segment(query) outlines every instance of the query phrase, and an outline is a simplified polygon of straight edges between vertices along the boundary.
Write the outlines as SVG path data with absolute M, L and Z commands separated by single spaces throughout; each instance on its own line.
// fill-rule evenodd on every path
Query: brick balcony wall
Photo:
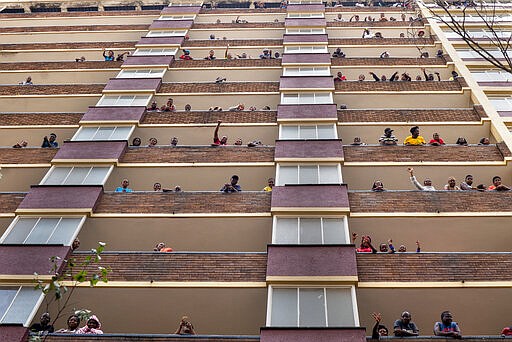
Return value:
M 265 93 L 274 92 L 274 93 L 279 92 L 279 82 L 227 82 L 219 84 L 209 83 L 163 83 L 159 91 L 161 93 L 226 93 L 259 92 Z
M 408 66 L 410 65 L 417 66 L 419 72 L 419 65 L 435 65 L 442 66 L 446 65 L 446 60 L 443 58 L 402 58 L 399 57 L 395 58 L 331 58 L 331 66 L 335 67 L 336 66 Z
M 461 91 L 462 88 L 460 83 L 456 81 L 430 81 L 396 82 L 385 82 L 365 81 L 361 82 L 357 81 L 346 81 L 342 82 L 335 82 L 335 92 L 351 92 L 355 91 L 360 92 L 376 92 L 380 91 L 393 92 L 402 92 L 406 91 L 423 92 L 455 91 Z
M 326 27 L 347 27 L 351 28 L 356 27 L 368 28 L 377 27 L 404 27 L 405 30 L 410 27 L 411 22 L 407 21 L 401 21 L 400 15 L 396 15 L 397 21 L 371 21 L 373 22 L 365 21 L 357 21 L 348 22 L 349 17 L 344 18 L 348 21 L 340 22 L 328 22 Z M 416 28 L 420 28 L 424 26 L 424 22 L 413 22 L 413 26 Z
M 136 42 L 70 42 L 68 43 L 35 43 L 13 44 L 0 44 L 0 50 L 37 50 L 60 49 L 68 50 L 75 49 L 134 49 Z M 101 53 L 98 51 L 98 59 L 102 59 Z
M 137 192 L 128 194 L 122 193 L 104 193 L 98 206 L 95 211 L 97 213 L 121 213 L 125 214 L 134 213 L 144 213 L 148 214 L 155 213 L 181 214 L 196 213 L 270 213 L 270 208 L 271 194 L 264 192 L 243 192 L 230 194 L 226 194 L 218 192 L 185 192 L 179 193 Z M 211 203 L 215 203 L 214 207 Z
M 50 164 L 50 162 L 58 151 L 58 149 L 50 148 L 0 148 L 0 164 Z
M 148 112 L 143 119 L 141 123 L 144 124 L 216 124 L 218 120 L 222 120 L 224 124 L 229 123 L 276 123 L 277 119 L 277 111 L 250 111 L 234 112 L 224 111 L 220 112 L 208 111 L 197 111 L 185 112 L 181 111 L 179 112 Z
M 274 8 L 259 9 L 239 8 L 218 8 L 212 9 L 202 8 L 199 13 L 202 14 L 249 14 L 280 13 L 286 13 L 287 11 L 286 9 Z
M 354 38 L 332 38 L 328 40 L 330 46 L 356 45 L 411 45 L 416 46 L 433 45 L 435 41 L 431 38 L 374 38 L 370 39 Z
M 17 208 L 26 195 L 26 193 L 0 193 L 0 213 L 3 214 L 12 214 Z
M 477 122 L 481 121 L 482 117 L 487 117 L 481 108 L 467 109 L 422 109 L 400 110 L 386 109 L 380 110 L 376 109 L 362 110 L 338 110 L 338 118 L 339 122 L 467 122 Z
M 100 16 L 104 17 L 113 16 L 139 15 L 143 15 L 158 16 L 161 11 L 159 10 L 145 10 L 143 11 L 103 11 L 81 12 L 66 12 L 65 14 L 57 12 L 28 13 L 19 13 L 15 14 L 9 13 L 1 13 L 0 18 L 33 18 L 62 17 L 65 15 L 65 17 L 93 17 Z
M 256 59 L 236 59 L 234 60 L 218 59 L 211 61 L 202 59 L 188 60 L 175 60 L 171 65 L 171 69 L 176 68 L 225 68 L 234 67 L 238 68 L 253 67 L 281 67 L 281 59 Z
M 184 42 L 183 46 L 184 48 L 191 47 L 212 47 L 210 48 L 219 47 L 226 47 L 229 43 L 230 47 L 239 46 L 254 46 L 273 47 L 277 46 L 280 47 L 284 44 L 282 39 L 239 39 L 235 40 L 188 40 Z
M 115 69 L 119 68 L 124 62 L 111 61 L 107 62 L 103 61 L 96 61 L 76 62 L 27 62 L 5 63 L 0 63 L 0 70 L 48 70 L 71 69 Z M 102 54 L 98 54 L 98 58 L 100 58 Z
M 15 113 L 5 113 L 0 115 L 0 126 L 14 126 L 39 125 L 43 126 L 60 125 L 78 125 L 78 124 L 83 114 L 81 113 Z
M 22 85 L 0 86 L 0 95 L 16 96 L 17 95 L 34 95 L 77 94 L 75 95 L 84 94 L 101 94 L 105 86 L 104 84 L 77 84 L 63 85 L 65 84 L 57 85 Z
M 250 22 L 248 23 L 194 23 L 191 29 L 203 29 L 201 30 L 210 29 L 214 29 L 227 28 L 238 29 L 261 28 L 267 28 L 265 29 L 274 28 L 284 28 L 284 22 Z
M 95 31 L 108 31 L 131 30 L 148 30 L 149 25 L 83 25 L 79 26 L 50 26 L 28 27 L 10 27 L 2 28 L 2 33 L 13 33 L 15 32 L 20 33 L 24 32 L 28 33 L 47 32 L 59 32 L 76 31 L 80 32 Z

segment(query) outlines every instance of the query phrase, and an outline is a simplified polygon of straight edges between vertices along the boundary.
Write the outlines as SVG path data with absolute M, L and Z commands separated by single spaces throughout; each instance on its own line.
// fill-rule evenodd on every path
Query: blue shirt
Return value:
M 115 189 L 115 192 L 131 192 L 129 193 L 133 192 L 133 190 L 129 188 L 127 188 L 119 187 Z

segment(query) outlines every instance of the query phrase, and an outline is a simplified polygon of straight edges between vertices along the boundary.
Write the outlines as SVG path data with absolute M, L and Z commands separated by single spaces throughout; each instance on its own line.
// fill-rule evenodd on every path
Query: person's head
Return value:
M 274 58 L 276 58 L 277 59 L 281 57 L 279 56 L 281 56 L 279 52 L 275 52 L 274 54 Z
M 365 75 L 364 74 L 360 74 L 358 77 L 359 82 L 360 81 L 364 81 L 365 79 Z
M 358 21 L 360 20 L 360 16 L 359 15 L 355 15 L 354 18 L 357 22 Z
M 408 325 L 410 323 L 411 319 L 411 314 L 409 312 L 405 311 L 401 314 L 401 321 L 406 325 Z
M 400 245 L 400 246 L 398 251 L 402 253 L 406 252 L 406 246 L 404 245 Z
M 156 138 L 153 137 L 149 139 L 149 146 L 156 146 L 158 142 Z
M 433 138 L 434 140 L 439 141 L 440 138 L 438 133 L 433 133 Z
M 498 186 L 502 184 L 502 180 L 500 176 L 494 176 L 492 179 L 492 181 L 493 185 L 497 187 Z
M 468 144 L 465 138 L 463 137 L 459 137 L 456 142 L 456 144 L 461 145 L 466 145 Z
M 214 34 L 210 34 L 209 38 L 212 40 L 216 39 L 215 38 L 215 35 Z
M 337 72 L 337 77 L 341 78 L 343 76 L 341 71 L 339 72 Z
M 191 105 L 190 104 L 186 104 L 184 108 L 186 112 L 187 110 L 187 112 L 191 111 Z
M 87 322 L 87 324 L 88 328 L 93 329 L 99 329 L 99 323 L 96 318 L 91 317 Z
M 480 139 L 479 143 L 483 145 L 489 145 L 490 143 L 489 139 L 486 137 L 484 137 Z
M 443 50 L 440 49 L 438 50 L 436 55 L 438 56 L 436 57 L 442 57 L 443 55 Z
M 77 238 L 76 237 L 72 244 L 72 246 L 71 246 L 73 251 L 79 248 L 80 246 L 80 240 Z
M 170 97 L 167 101 L 167 106 L 172 106 L 173 104 L 173 99 L 171 98 Z
M 420 133 L 419 128 L 418 126 L 415 126 L 410 129 L 411 136 L 414 138 L 417 138 L 418 137 Z
M 388 336 L 388 329 L 383 325 L 378 325 L 378 332 L 379 336 Z
M 151 105 L 151 109 L 157 109 L 158 107 L 157 102 L 156 101 L 152 101 Z
M 141 144 L 141 139 L 138 137 L 134 137 L 136 138 L 133 138 L 132 142 L 132 146 L 140 146 Z
M 382 33 L 380 32 L 376 32 L 375 35 L 376 38 L 383 38 Z
M 268 185 L 271 189 L 273 187 L 275 183 L 274 178 L 269 178 L 268 181 Z
M 241 146 L 242 144 L 243 143 L 241 138 L 237 138 L 237 139 L 234 144 L 234 145 Z
M 353 141 L 353 144 L 358 144 L 359 146 L 362 142 L 360 137 L 355 137 Z
M 473 176 L 471 175 L 466 175 L 465 179 L 465 183 L 469 185 L 472 185 L 473 181 Z
M 383 183 L 379 180 L 377 180 L 375 181 L 374 182 L 372 186 L 372 189 L 383 188 Z
M 421 81 L 422 79 L 420 75 L 417 75 L 415 79 L 417 81 Z
M 418 37 L 420 38 L 424 37 L 425 33 L 423 30 L 420 30 L 418 33 Z
M 26 80 L 27 83 L 30 83 L 32 80 L 31 76 L 28 76 Z
M 342 15 L 340 12 L 337 16 L 338 19 L 342 19 Z
M 49 140 L 50 142 L 54 142 L 56 139 L 57 135 L 55 133 L 51 133 L 49 136 Z
M 181 192 L 182 190 L 180 186 L 178 185 L 176 185 L 174 189 L 175 192 Z
M 209 56 L 212 57 L 213 57 L 215 53 L 214 50 L 210 50 L 209 52 Z
M 389 252 L 388 251 L 388 247 L 386 243 L 381 243 L 379 246 L 379 251 L 383 253 Z
M 23 147 L 27 147 L 28 143 L 26 140 L 22 140 L 20 143 L 20 146 Z
M 165 243 L 163 242 L 161 242 L 157 244 L 154 249 L 155 251 L 159 251 L 163 248 L 165 247 Z
M 366 235 L 362 237 L 361 246 L 363 248 L 368 248 L 371 244 L 371 237 Z
M 231 185 L 233 185 L 233 186 L 237 184 L 239 180 L 239 176 L 235 175 L 234 174 L 231 178 L 231 182 L 230 180 Z
M 245 105 L 243 103 L 239 103 L 237 107 L 238 110 L 244 110 L 245 109 Z
M 441 320 L 444 325 L 450 325 L 452 322 L 453 321 L 451 312 L 449 311 L 443 311 L 441 314 Z
M 381 76 L 381 81 L 386 81 L 387 79 L 388 78 L 384 75 Z
M 186 49 L 184 49 L 183 52 L 183 54 L 187 56 L 190 55 L 190 51 Z
M 449 177 L 447 182 L 450 188 L 451 186 L 452 188 L 455 187 L 456 183 L 456 179 L 453 177 Z
M 457 77 L 459 76 L 457 72 L 456 71 L 452 71 L 451 73 L 452 77 L 456 78 Z
M 405 35 L 402 31 L 399 36 L 401 38 L 405 38 Z
M 425 179 L 423 183 L 424 183 L 424 186 L 432 186 L 432 182 L 431 179 L 427 178 L 428 179 Z
M 126 179 L 123 179 L 121 184 L 122 186 L 122 188 L 127 188 L 129 185 L 129 180 L 125 178 Z
M 50 314 L 46 312 L 47 313 L 43 313 L 40 318 L 40 321 L 42 325 L 48 325 L 50 323 L 51 319 Z
M 177 137 L 173 137 L 171 140 L 170 145 L 175 146 L 177 146 L 178 142 L 178 138 Z
M 80 319 L 78 315 L 72 314 L 74 315 L 69 316 L 67 320 L 68 330 L 76 330 L 78 327 L 80 323 Z
M 221 144 L 225 145 L 226 144 L 228 140 L 227 136 L 223 136 L 220 141 L 221 143 Z
M 154 182 L 153 189 L 155 191 L 161 191 L 161 184 L 157 182 L 155 184 Z

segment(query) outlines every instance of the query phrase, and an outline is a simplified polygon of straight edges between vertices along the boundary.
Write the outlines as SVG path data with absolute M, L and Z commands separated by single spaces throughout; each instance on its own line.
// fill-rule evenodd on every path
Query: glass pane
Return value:
M 95 135 L 93 140 L 108 140 L 114 129 L 114 127 L 100 127 Z
M 297 139 L 298 137 L 298 126 L 281 126 L 281 135 L 280 139 Z
M 302 93 L 304 94 L 299 94 L 300 98 L 300 103 L 307 104 L 315 103 L 314 102 L 314 94 L 310 93 Z
M 325 315 L 324 288 L 299 288 L 299 326 L 304 327 L 313 327 L 326 326 Z
M 36 225 L 24 243 L 28 244 L 45 244 L 52 234 L 60 218 L 42 218 Z
M 332 103 L 332 99 L 331 98 L 330 93 L 326 93 L 322 94 L 323 93 L 318 94 L 318 92 L 315 97 L 315 103 L 318 104 L 325 104 Z
M 282 103 L 285 104 L 297 104 L 298 102 L 298 95 L 296 94 L 283 94 L 282 99 Z
M 276 223 L 275 244 L 298 244 L 298 231 L 297 233 L 298 225 L 297 218 L 277 218 Z
M 341 183 L 338 173 L 338 167 L 334 165 L 330 166 L 326 165 L 322 165 L 321 167 L 320 165 L 320 183 L 323 184 L 337 184 Z
M 62 218 L 50 239 L 49 238 L 48 244 L 60 244 L 68 246 L 72 244 L 72 239 L 74 235 L 78 228 L 82 218 Z
M 297 289 L 280 289 L 274 288 L 272 294 L 271 324 L 271 326 L 297 326 Z
M 300 138 L 303 139 L 317 139 L 316 132 L 316 126 L 300 126 Z
M 300 244 L 322 244 L 320 218 L 300 218 Z
M 118 100 L 116 102 L 116 106 L 129 106 L 131 105 L 134 98 L 134 96 L 119 96 Z
M 114 132 L 110 137 L 110 140 L 128 140 L 132 128 L 131 126 L 129 127 L 116 127 L 115 131 Z
M 149 96 L 135 96 L 135 98 L 132 103 L 131 105 L 134 106 L 145 106 L 148 104 L 149 100 Z
M 117 98 L 118 97 L 112 96 L 105 96 L 99 101 L 98 105 L 101 106 L 112 106 L 116 104 Z
M 326 288 L 327 294 L 327 303 L 328 323 L 330 327 L 337 326 L 355 326 L 354 318 L 352 301 L 352 297 L 351 293 L 350 288 Z
M 16 294 L 19 288 L 20 287 L 0 287 L 0 318 L 4 315 L 7 309 L 10 305 Z M 1 324 L 4 321 L 0 321 Z
M 324 244 L 345 244 L 350 243 L 346 239 L 346 235 L 344 229 L 343 218 L 327 218 L 329 219 L 323 218 L 323 224 Z
M 45 185 L 60 185 L 67 176 L 69 173 L 71 169 L 70 167 L 55 167 L 51 172 L 49 176 L 44 182 Z
M 74 167 L 70 174 L 64 182 L 63 184 L 66 185 L 82 185 L 85 178 L 89 172 L 91 168 L 89 167 Z
M 335 129 L 333 125 L 319 125 L 318 127 L 317 125 L 318 133 L 318 139 L 336 139 Z
M 26 238 L 32 229 L 36 222 L 37 222 L 38 218 L 20 218 L 15 225 L 9 234 L 5 239 L 3 243 L 6 244 L 21 244 Z
M 25 287 L 23 286 L 13 302 L 13 304 L 9 310 L 2 323 L 21 324 L 26 324 L 30 314 L 33 310 L 36 305 L 38 300 L 42 295 L 40 290 L 34 290 L 33 287 Z
M 279 184 L 277 185 L 294 184 L 298 184 L 298 173 L 297 166 L 280 166 L 279 171 Z
M 493 105 L 497 111 L 507 111 L 511 110 L 511 107 L 505 99 L 492 99 L 491 97 L 490 101 Z
M 82 128 L 79 133 L 73 140 L 92 140 L 98 128 L 99 127 L 82 127 Z
M 103 185 L 105 181 L 106 176 L 110 168 L 106 167 L 93 167 L 90 173 L 84 179 L 82 184 L 87 185 Z
M 299 180 L 299 184 L 318 184 L 318 168 L 316 165 L 312 166 L 308 166 L 302 165 L 300 168 L 299 175 L 300 179 Z

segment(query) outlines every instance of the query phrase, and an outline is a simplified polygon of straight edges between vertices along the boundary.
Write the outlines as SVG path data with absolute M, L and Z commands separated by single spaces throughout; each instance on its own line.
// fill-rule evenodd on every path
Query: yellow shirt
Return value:
M 265 186 L 267 187 L 263 188 L 263 191 L 270 192 L 272 191 L 272 188 L 269 186 Z
M 408 136 L 404 141 L 404 145 L 421 145 L 426 144 L 426 143 L 425 139 L 421 136 L 416 137 L 418 138 L 413 138 L 412 136 Z

